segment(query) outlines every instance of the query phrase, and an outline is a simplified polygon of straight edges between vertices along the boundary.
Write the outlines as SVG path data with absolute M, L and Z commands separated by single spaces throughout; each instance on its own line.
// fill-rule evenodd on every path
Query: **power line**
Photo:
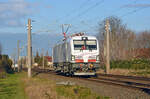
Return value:
M 133 14 L 146 8 L 149 8 L 147 7 L 142 7 L 144 8 L 139 8 L 132 11 L 128 12 L 123 15 L 119 16 L 122 17 L 123 17 Z
M 77 16 L 79 17 L 86 13 L 92 9 L 96 7 L 104 2 L 104 0 L 102 0 L 96 3 L 92 6 L 88 8 L 84 11 Z
M 104 2 L 104 0 L 102 0 L 95 3 L 95 4 L 89 7 L 85 10 L 78 14 L 78 15 L 71 19 L 72 20 L 76 19 L 76 17 L 80 17 L 88 12 L 94 8 L 98 6 Z
M 90 1 L 93 1 L 91 0 L 86 0 L 77 8 L 79 9 L 75 9 L 71 11 L 71 12 L 67 14 L 63 17 L 57 20 L 57 22 L 61 19 L 62 21 L 62 19 L 70 16 L 74 13 L 88 5 Z M 102 2 L 105 0 L 102 0 L 95 3 L 95 4 L 91 6 L 87 9 L 78 14 L 77 17 L 81 17 L 83 13 L 85 14 L 86 13 L 91 9 L 95 8 L 97 6 Z M 44 29 L 40 29 L 42 30 Z M 38 32 L 39 32 L 39 31 L 38 30 Z M 45 31 L 43 31 L 43 32 L 44 32 Z
M 72 16 L 72 14 L 78 11 L 83 8 L 87 5 L 88 5 L 91 0 L 86 0 L 76 9 L 74 9 L 72 10 L 64 16 L 56 20 L 59 21 L 64 19 L 64 18 Z
M 68 22 L 76 21 L 74 20 L 77 18 L 78 16 L 78 18 L 82 16 L 83 14 L 84 16 L 86 12 L 87 13 L 94 8 L 98 6 L 104 2 L 104 0 L 100 0 L 102 1 L 99 1 L 95 3 L 94 4 L 83 11 L 76 16 L 69 20 L 72 20 Z M 90 26 L 88 25 L 88 27 L 92 27 Z
M 112 12 L 112 13 L 116 13 L 122 10 L 124 7 L 119 7 L 119 8 Z M 138 0 L 134 0 L 133 3 L 136 4 Z M 126 5 L 130 5 L 128 4 L 130 3 L 126 4 Z
M 85 7 L 85 5 L 86 5 L 92 0 L 87 0 L 81 4 L 78 9 L 76 9 L 70 12 L 71 13 L 65 16 L 71 16 L 72 14 L 73 13 L 74 13 L 79 10 Z

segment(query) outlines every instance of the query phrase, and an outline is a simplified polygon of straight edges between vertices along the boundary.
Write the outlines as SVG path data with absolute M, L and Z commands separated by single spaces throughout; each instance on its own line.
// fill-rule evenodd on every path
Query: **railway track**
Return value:
M 88 78 L 83 80 L 86 80 L 91 81 L 99 83 L 103 83 L 105 84 L 117 86 L 129 88 L 140 90 L 149 94 L 150 94 L 150 78 L 140 77 L 128 76 L 118 75 L 114 75 L 108 74 L 110 75 L 102 74 L 98 74 L 98 77 L 96 78 Z
M 127 76 L 119 75 L 103 74 L 98 74 L 98 77 L 85 78 L 83 77 L 73 77 L 75 78 L 92 82 L 100 83 L 110 85 L 123 87 L 128 88 L 139 90 L 144 92 L 148 94 L 150 94 L 150 78 L 141 77 Z M 57 73 L 51 70 L 45 69 L 41 69 L 35 68 L 37 69 L 31 69 L 35 72 L 36 72 L 35 76 L 36 75 L 40 73 L 44 73 L 57 75 Z
M 111 77 L 112 79 L 112 77 L 120 79 L 124 78 L 125 79 L 139 80 L 143 81 L 141 80 L 146 81 L 150 81 L 150 78 L 144 77 L 130 76 L 119 75 L 107 74 L 98 74 L 99 77 L 104 77 L 102 76 L 107 77 Z

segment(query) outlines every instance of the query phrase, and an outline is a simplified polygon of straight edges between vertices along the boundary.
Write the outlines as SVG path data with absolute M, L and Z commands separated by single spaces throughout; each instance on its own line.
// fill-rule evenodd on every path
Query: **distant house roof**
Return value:
M 45 56 L 46 59 L 50 62 L 52 62 L 52 57 L 50 56 Z

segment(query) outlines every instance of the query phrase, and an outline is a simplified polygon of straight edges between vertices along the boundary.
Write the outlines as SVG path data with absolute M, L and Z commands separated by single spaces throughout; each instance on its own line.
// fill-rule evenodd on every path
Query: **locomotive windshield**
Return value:
M 77 50 L 96 50 L 97 48 L 96 40 L 75 40 L 73 41 L 74 43 L 74 49 Z
M 74 40 L 74 49 L 77 50 L 81 50 L 83 48 L 81 47 L 85 45 L 84 42 L 85 41 L 79 40 Z
M 96 40 L 88 40 L 84 43 L 86 44 L 86 49 L 89 50 L 96 50 L 97 48 L 96 44 Z

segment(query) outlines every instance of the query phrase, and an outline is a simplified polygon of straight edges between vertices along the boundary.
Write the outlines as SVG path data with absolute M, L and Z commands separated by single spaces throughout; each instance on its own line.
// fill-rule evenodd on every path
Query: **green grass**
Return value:
M 106 97 L 100 96 L 94 93 L 92 93 L 90 89 L 85 87 L 76 86 L 64 85 L 59 86 L 61 85 L 57 86 L 56 87 L 56 92 L 61 96 L 63 96 L 70 99 L 109 99 L 109 97 Z
M 24 73 L 18 73 L 14 74 L 6 74 L 4 78 L 0 78 L 0 99 L 109 99 L 109 97 L 105 97 L 98 95 L 90 90 L 89 88 L 79 86 L 75 85 L 74 86 L 66 85 L 56 85 L 56 82 L 53 81 L 46 78 L 41 77 L 37 77 L 37 76 L 30 79 L 27 79 L 26 74 Z M 33 94 L 30 94 L 31 93 Z
M 22 81 L 21 80 L 21 76 L 22 78 L 23 74 L 7 74 L 5 78 L 0 78 L 0 99 L 26 99 L 26 96 L 24 90 L 24 85 Z
M 56 82 L 50 80 L 45 78 L 39 77 L 35 76 L 37 77 L 35 77 L 31 79 L 29 87 L 31 88 L 31 85 L 33 89 L 40 89 L 37 91 L 39 92 L 41 90 L 42 90 L 41 92 L 43 92 L 47 94 L 48 96 L 52 96 L 51 97 L 50 99 L 110 99 L 109 97 L 105 97 L 97 94 L 91 91 L 89 88 L 83 87 L 76 85 L 70 86 L 72 85 L 57 85 L 55 84 Z M 34 91 L 32 90 L 33 93 L 37 93 L 36 90 Z M 52 91 L 51 93 L 47 90 L 51 90 Z M 40 96 L 43 96 L 42 93 L 38 93 L 41 94 Z M 37 86 L 34 86 L 35 85 Z M 41 88 L 38 88 L 39 87 Z
M 134 59 L 132 60 L 123 60 L 111 61 L 110 63 L 111 69 L 118 69 L 116 68 L 121 69 L 126 69 L 139 70 L 150 69 L 150 60 L 146 59 Z

